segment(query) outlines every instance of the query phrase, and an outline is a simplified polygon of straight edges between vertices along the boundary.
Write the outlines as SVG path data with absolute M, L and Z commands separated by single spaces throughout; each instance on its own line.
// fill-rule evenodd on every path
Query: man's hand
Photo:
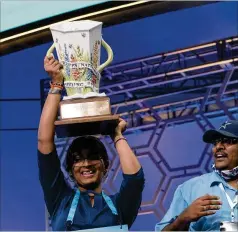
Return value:
M 201 197 L 197 199 L 188 207 L 179 215 L 178 219 L 180 220 L 188 223 L 189 222 L 197 221 L 200 217 L 211 215 L 217 213 L 215 212 L 221 208 L 222 201 L 219 201 L 219 197 L 215 196 L 212 196 L 207 194 L 207 195 Z
M 54 58 L 53 55 L 49 57 L 46 56 L 44 60 L 44 68 L 45 70 L 52 79 L 52 82 L 55 83 L 62 83 L 63 81 L 63 76 L 61 71 L 63 67 L 62 64 L 58 63 L 60 62 Z

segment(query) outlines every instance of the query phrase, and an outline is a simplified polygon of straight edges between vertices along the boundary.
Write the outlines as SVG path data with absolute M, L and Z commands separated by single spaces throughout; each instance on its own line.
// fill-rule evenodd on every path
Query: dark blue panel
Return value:
M 0 204 L 1 220 L 1 230 L 21 231 L 22 230 L 43 231 L 45 226 L 44 217 L 44 203 L 43 196 L 38 179 L 37 156 L 36 157 L 37 141 L 37 131 L 13 131 L 11 132 L 1 132 L 1 141 L 0 145 L 1 151 L 1 166 L 0 171 L 1 183 L 1 200 Z
M 103 38 L 112 46 L 115 54 L 114 62 L 119 62 L 130 59 L 133 59 L 163 52 L 182 48 L 208 42 L 222 38 L 238 35 L 238 2 L 222 2 L 184 10 L 172 12 L 143 19 L 119 25 L 113 26 L 104 30 Z
M 0 71 L 0 98 L 40 98 L 40 79 L 47 77 L 43 67 L 43 60 L 47 50 L 47 48 L 51 45 L 47 44 L 24 50 L 1 57 L 0 58 L 0 62 L 1 66 Z
M 41 110 L 40 105 L 40 101 L 10 101 L 4 101 L 0 103 L 1 116 L 0 121 L 0 129 L 7 129 L 32 128 L 37 128 L 38 126 L 40 115 Z
M 157 145 L 157 147 L 160 153 L 164 154 L 164 159 L 171 169 L 182 168 L 189 166 L 198 165 L 200 158 L 201 160 L 202 153 L 205 147 L 205 145 L 202 140 L 203 132 L 199 126 L 195 123 L 185 123 L 187 124 L 178 125 L 171 127 L 166 128 L 161 138 L 161 139 Z M 175 149 L 181 150 L 178 155 Z M 179 157 L 179 159 L 175 159 L 175 157 Z M 171 140 L 173 145 L 171 147 Z M 194 147 L 197 149 L 191 149 Z

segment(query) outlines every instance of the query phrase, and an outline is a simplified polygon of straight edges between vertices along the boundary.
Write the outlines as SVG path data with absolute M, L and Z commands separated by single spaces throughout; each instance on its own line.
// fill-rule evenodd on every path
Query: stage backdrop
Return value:
M 136 154 L 144 170 L 146 180 L 143 195 L 141 207 L 139 214 L 131 230 L 136 231 L 145 230 L 143 231 L 154 230 L 154 225 L 161 220 L 168 208 L 172 200 L 174 192 L 178 185 L 191 178 L 211 171 L 212 159 L 211 146 L 206 144 L 201 140 L 204 132 L 208 127 L 202 127 L 203 121 L 197 121 L 176 125 L 168 125 L 157 128 L 153 126 L 144 130 L 134 130 L 126 134 L 129 143 Z M 107 194 L 114 194 L 119 190 L 122 179 L 122 173 L 119 161 L 119 158 L 109 137 L 100 137 L 108 151 L 111 163 L 111 167 L 108 176 L 103 185 L 104 189 Z M 65 170 L 65 157 L 68 146 L 72 141 L 72 139 L 56 139 L 58 153 L 62 164 L 62 169 L 69 184 L 72 185 L 68 175 Z M 222 123 L 228 119 L 227 117 L 220 117 L 209 120 L 214 127 L 219 127 Z M 50 220 L 48 220 L 49 230 L 51 229 L 50 224 Z M 238 120 L 238 114 L 234 115 Z
M 1 160 L 0 177 L 1 184 L 0 203 L 0 230 L 42 230 L 46 228 L 45 210 L 43 196 L 39 183 L 36 155 L 37 141 L 37 129 L 41 110 L 40 99 L 40 79 L 47 78 L 43 69 L 43 59 L 50 44 L 46 44 L 1 57 L 0 62 L 0 110 L 1 114 L 0 123 L 0 156 Z M 203 129 L 196 122 L 177 126 L 170 126 L 164 129 L 151 128 L 146 131 L 135 131 L 127 136 L 129 142 L 135 150 L 145 171 L 146 179 L 145 190 L 143 194 L 143 201 L 140 213 L 133 227 L 138 230 L 153 230 L 155 223 L 159 221 L 170 204 L 174 190 L 179 184 L 192 177 L 208 171 L 211 163 L 210 148 L 205 146 L 201 140 Z M 115 63 L 127 60 L 207 42 L 236 35 L 238 34 L 237 10 L 238 2 L 222 2 L 204 6 L 156 16 L 104 29 L 103 34 L 104 38 L 113 48 L 115 55 Z M 112 160 L 112 167 L 105 185 L 107 192 L 112 193 L 118 189 L 121 179 L 121 171 L 115 151 L 106 138 L 103 139 Z M 212 120 L 212 124 L 216 126 L 227 118 L 225 117 Z M 64 146 L 65 141 L 60 141 L 57 146 Z

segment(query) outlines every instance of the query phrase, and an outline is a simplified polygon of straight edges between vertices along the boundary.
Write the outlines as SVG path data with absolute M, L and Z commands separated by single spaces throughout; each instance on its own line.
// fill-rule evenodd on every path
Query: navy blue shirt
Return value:
M 78 204 L 75 214 L 71 230 L 78 230 L 112 226 L 123 224 L 127 224 L 129 228 L 130 228 L 138 213 L 142 198 L 142 193 L 144 186 L 144 174 L 142 168 L 136 174 L 128 175 L 123 174 L 123 180 L 119 192 L 114 195 L 109 196 L 113 202 L 118 212 L 118 215 L 114 215 L 104 200 L 101 194 L 95 193 L 94 206 L 92 207 L 88 193 L 89 192 L 81 192 L 80 198 Z M 52 223 L 52 227 L 54 231 L 66 231 L 66 221 L 73 198 L 75 194 L 75 190 L 69 187 L 66 182 L 60 167 L 60 162 L 56 150 L 53 151 L 53 152 L 47 155 L 43 155 L 38 150 L 38 159 L 40 182 L 44 193 L 44 197 L 48 211 L 50 215 Z

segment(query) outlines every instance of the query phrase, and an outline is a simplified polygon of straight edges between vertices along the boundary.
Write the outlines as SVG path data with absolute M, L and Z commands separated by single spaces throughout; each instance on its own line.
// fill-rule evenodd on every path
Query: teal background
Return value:
M 52 1 L 45 0 L 37 1 L 22 1 L 2 0 L 1 5 L 0 10 L 1 8 L 0 32 L 1 32 L 31 23 L 40 20 L 48 18 L 68 12 L 75 10 L 84 8 L 106 2 L 108 1 L 77 1 L 79 0 L 71 1 L 73 0 L 65 1 L 56 1 L 58 0 Z

